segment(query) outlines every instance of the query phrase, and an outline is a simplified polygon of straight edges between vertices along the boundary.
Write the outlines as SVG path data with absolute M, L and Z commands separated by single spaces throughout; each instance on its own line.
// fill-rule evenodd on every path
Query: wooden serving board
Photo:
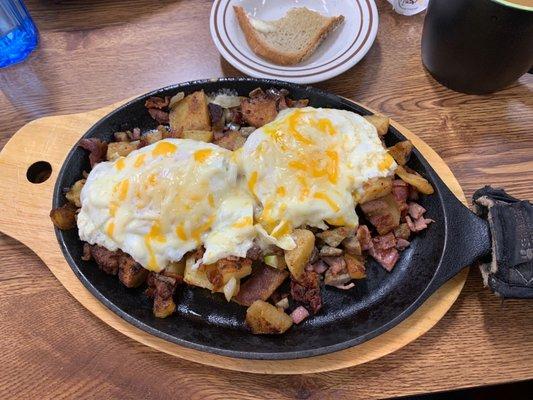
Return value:
M 464 270 L 437 291 L 416 311 L 408 318 L 392 329 L 381 335 L 357 346 L 330 354 L 294 360 L 249 360 L 232 358 L 198 351 L 174 344 L 149 334 L 133 326 L 108 309 L 93 296 L 77 278 L 64 258 L 57 240 L 49 214 L 52 207 L 52 197 L 57 176 L 68 153 L 87 130 L 100 119 L 123 103 L 84 113 L 42 118 L 28 123 L 13 136 L 0 154 L 0 231 L 18 240 L 33 250 L 68 291 L 85 307 L 104 322 L 129 337 L 153 348 L 181 358 L 216 367 L 247 372 L 270 374 L 298 374 L 328 371 L 354 366 L 382 357 L 399 349 L 424 334 L 440 320 L 457 298 L 466 280 L 468 269 Z M 453 193 L 466 205 L 466 200 L 459 184 L 446 164 L 426 143 L 393 120 L 391 124 L 410 140 L 432 166 Z M 35 184 L 27 180 L 27 169 L 37 161 L 47 161 L 52 167 L 51 177 L 43 183 Z

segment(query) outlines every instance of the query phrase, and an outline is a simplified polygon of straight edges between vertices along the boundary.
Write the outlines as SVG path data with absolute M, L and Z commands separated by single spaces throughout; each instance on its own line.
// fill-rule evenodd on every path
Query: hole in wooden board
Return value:
M 26 176 L 29 182 L 36 184 L 42 183 L 46 181 L 50 177 L 52 172 L 52 168 L 51 164 L 45 161 L 39 161 L 32 164 L 28 169 L 26 173 Z

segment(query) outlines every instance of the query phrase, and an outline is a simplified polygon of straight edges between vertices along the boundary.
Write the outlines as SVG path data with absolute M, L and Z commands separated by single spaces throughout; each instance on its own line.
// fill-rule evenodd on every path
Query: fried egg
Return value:
M 81 208 L 77 222 L 81 240 L 100 245 L 112 251 L 120 249 L 129 254 L 146 269 L 159 272 L 171 261 L 179 261 L 187 253 L 203 244 L 205 248 L 204 262 L 209 263 L 228 256 L 244 257 L 256 234 L 253 225 L 254 199 L 239 185 L 237 165 L 233 160 L 232 152 L 212 144 L 186 139 L 166 139 L 135 151 L 112 162 L 103 162 L 96 165 L 89 175 L 81 193 Z
M 359 223 L 355 208 L 357 196 L 361 194 L 363 183 L 371 178 L 391 176 L 397 166 L 382 144 L 374 126 L 355 113 L 342 110 L 306 107 L 281 111 L 274 121 L 254 131 L 247 140 L 242 149 L 238 150 L 238 160 L 245 177 L 247 189 L 257 199 L 256 218 L 259 225 L 258 232 L 265 239 L 287 250 L 295 246 L 290 234 L 294 228 L 305 225 L 325 229 L 328 225 L 341 226 L 355 226 Z

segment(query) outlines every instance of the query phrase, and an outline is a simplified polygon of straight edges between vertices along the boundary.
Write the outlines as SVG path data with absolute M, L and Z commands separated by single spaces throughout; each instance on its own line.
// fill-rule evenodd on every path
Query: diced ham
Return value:
M 377 250 L 385 250 L 396 247 L 397 241 L 393 233 L 389 231 L 389 233 L 385 235 L 377 236 L 372 239 L 373 243 L 373 247 Z
M 312 271 L 305 271 L 298 280 L 291 279 L 291 295 L 294 300 L 301 303 L 308 308 L 311 313 L 316 314 L 322 306 L 322 301 L 320 291 L 320 282 L 318 274 Z
M 406 217 L 406 221 L 409 227 L 409 229 L 413 232 L 418 232 L 423 230 L 427 228 L 429 223 L 435 222 L 434 221 L 434 220 L 423 217 L 423 216 L 413 221 L 408 214 Z
M 421 206 L 417 203 L 411 201 L 408 205 L 408 213 L 412 218 L 416 220 L 423 216 L 423 215 L 426 211 L 426 209 Z
M 254 241 L 251 248 L 247 250 L 246 258 L 250 259 L 253 261 L 260 261 L 263 257 L 263 253 L 261 247 Z
M 398 225 L 400 217 L 400 208 L 393 196 L 385 197 L 370 201 L 360 205 L 362 211 L 367 219 L 376 229 L 381 234 L 387 233 L 393 229 Z
M 255 301 L 259 299 L 265 301 L 269 298 L 288 276 L 287 272 L 272 268 L 265 265 L 260 265 L 254 269 L 250 278 L 243 283 L 234 299 L 238 303 L 242 305 L 249 306 Z
M 382 212 L 382 211 L 386 211 L 388 207 L 387 203 L 384 200 L 380 199 L 375 199 L 377 200 L 372 200 L 360 205 L 361 208 L 365 215 L 370 215 Z
M 346 263 L 343 257 L 342 256 L 338 256 L 336 257 L 324 257 L 322 258 L 325 262 L 330 267 L 329 270 L 331 274 L 336 275 L 342 273 L 346 271 Z
M 397 249 L 393 248 L 384 250 L 377 250 L 373 248 L 369 250 L 369 254 L 383 267 L 389 272 L 392 270 L 399 258 L 399 254 Z
M 169 122 L 169 113 L 166 112 L 162 110 L 155 108 L 148 108 L 148 111 L 151 117 L 159 123 L 164 124 L 168 124 Z
M 224 109 L 220 106 L 216 104 L 212 103 L 208 103 L 208 110 L 213 130 L 221 132 L 223 130 L 225 122 L 224 115 Z
M 402 238 L 398 238 L 396 244 L 396 248 L 401 251 L 408 247 L 410 244 L 410 242 L 409 241 Z
M 295 324 L 299 324 L 309 316 L 309 312 L 305 307 L 301 306 L 298 306 L 290 315 L 292 319 Z
M 145 107 L 149 109 L 152 108 L 159 109 L 167 108 L 170 102 L 170 97 L 168 96 L 163 97 L 165 98 L 159 97 L 154 96 L 149 98 L 145 101 Z
M 409 185 L 405 182 L 399 179 L 393 181 L 392 193 L 395 199 L 398 204 L 401 212 L 407 208 L 407 199 L 409 195 Z
M 365 225 L 360 225 L 358 229 L 356 234 L 356 238 L 359 240 L 362 250 L 369 250 L 373 246 L 370 232 L 367 226 Z
M 348 290 L 354 287 L 355 285 L 355 283 L 353 282 L 350 283 L 345 285 L 338 285 L 333 287 L 335 287 L 342 290 Z
M 312 264 L 312 266 L 315 272 L 319 274 L 323 274 L 328 268 L 328 265 L 322 260 L 318 260 L 316 263 Z
M 89 158 L 91 168 L 98 163 L 104 160 L 107 152 L 107 148 L 108 144 L 96 138 L 89 138 L 87 139 L 81 139 L 78 145 L 84 149 L 90 151 Z
M 131 135 L 129 135 L 130 140 L 133 141 L 140 140 L 141 136 L 141 132 L 139 128 L 135 128 L 131 131 Z

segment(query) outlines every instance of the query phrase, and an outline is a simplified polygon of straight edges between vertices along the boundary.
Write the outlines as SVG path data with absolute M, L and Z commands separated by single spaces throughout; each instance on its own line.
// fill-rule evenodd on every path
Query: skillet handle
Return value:
M 443 191 L 443 199 L 449 206 L 446 211 L 447 225 L 448 232 L 447 232 L 444 252 L 438 269 L 427 290 L 427 296 L 435 291 L 464 268 L 490 255 L 492 245 L 490 232 L 488 222 L 479 217 L 470 210 L 464 205 L 450 192 L 447 189 Z

